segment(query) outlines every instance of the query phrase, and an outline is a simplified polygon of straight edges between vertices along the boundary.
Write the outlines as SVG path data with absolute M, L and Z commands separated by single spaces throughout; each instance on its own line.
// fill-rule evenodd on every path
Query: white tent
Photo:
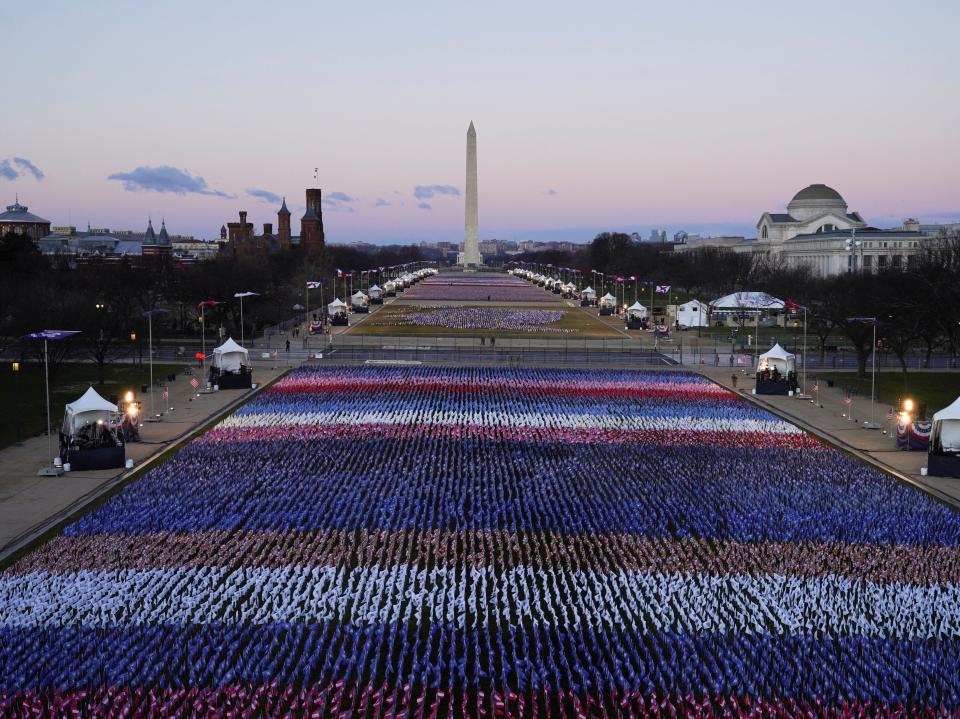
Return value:
M 242 365 L 248 365 L 248 351 L 237 343 L 231 337 L 222 345 L 214 349 L 213 366 L 219 369 L 223 372 L 238 372 Z
M 784 309 L 784 301 L 762 292 L 738 292 L 713 300 L 710 304 L 714 309 L 741 310 L 761 310 Z
M 772 370 L 776 368 L 780 373 L 784 375 L 795 371 L 795 355 L 786 351 L 778 343 L 765 353 L 759 356 L 757 362 L 757 372 L 761 372 L 767 369 Z
M 935 413 L 933 417 L 930 447 L 935 448 L 943 453 L 960 454 L 960 397 L 949 406 Z
M 607 307 L 612 307 L 616 305 L 616 298 L 608 292 L 607 294 L 600 298 L 600 305 Z
M 65 413 L 62 428 L 64 434 L 73 435 L 83 426 L 101 421 L 107 421 L 118 412 L 118 407 L 101 397 L 92 386 L 79 398 L 65 406 Z
M 357 306 L 366 306 L 368 299 L 367 295 L 361 291 L 359 289 L 351 298 L 352 305 Z
M 377 285 L 373 285 L 367 290 L 371 298 L 379 298 L 383 294 L 383 290 Z
M 339 299 L 340 298 L 335 298 L 335 300 L 328 304 L 327 308 L 329 316 L 333 316 L 337 314 L 345 311 L 346 304 Z
M 627 315 L 631 318 L 644 319 L 648 314 L 648 309 L 637 301 L 627 308 Z
M 582 291 L 581 294 L 583 297 L 591 299 L 597 295 L 595 291 L 592 287 L 588 287 Z
M 709 306 L 703 303 L 695 299 L 677 306 L 677 310 L 676 319 L 679 324 L 688 327 L 704 327 L 708 326 L 708 316 Z

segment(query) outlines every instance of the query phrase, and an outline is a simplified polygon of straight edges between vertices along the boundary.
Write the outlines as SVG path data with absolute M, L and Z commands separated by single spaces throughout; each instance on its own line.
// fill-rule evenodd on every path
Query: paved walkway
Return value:
M 839 387 L 828 388 L 822 381 L 815 395 L 817 401 L 781 396 L 751 394 L 754 384 L 752 373 L 743 374 L 730 368 L 695 367 L 700 373 L 732 390 L 732 375 L 736 373 L 738 387 L 736 391 L 806 429 L 822 434 L 839 446 L 883 466 L 887 470 L 898 473 L 943 500 L 960 508 L 960 479 L 925 476 L 921 476 L 920 469 L 927 466 L 927 453 L 896 450 L 896 423 L 886 420 L 888 410 L 897 408 L 878 402 L 875 411 L 876 421 L 882 425 L 880 430 L 864 430 L 863 423 L 871 420 L 870 400 L 857 397 L 850 407 L 843 404 L 844 391 Z M 808 380 L 808 393 L 814 383 Z
M 50 465 L 47 438 L 43 435 L 28 439 L 20 446 L 13 446 L 0 450 L 0 558 L 46 526 L 52 526 L 61 517 L 96 494 L 123 480 L 130 471 L 121 469 L 65 473 L 58 477 L 37 477 L 37 470 Z M 258 390 L 225 390 L 197 396 L 186 375 L 180 375 L 169 386 L 170 396 L 161 421 L 143 423 L 140 442 L 128 444 L 126 454 L 135 461 L 134 471 L 145 462 L 168 449 L 172 444 L 207 422 L 230 405 Z M 260 386 L 270 382 L 284 372 L 286 368 L 259 367 L 255 361 L 254 380 Z M 53 455 L 58 454 L 58 440 L 55 434 L 51 443 Z M 155 389 L 154 397 L 160 409 L 160 391 Z M 147 397 L 141 397 L 145 413 L 148 405 Z

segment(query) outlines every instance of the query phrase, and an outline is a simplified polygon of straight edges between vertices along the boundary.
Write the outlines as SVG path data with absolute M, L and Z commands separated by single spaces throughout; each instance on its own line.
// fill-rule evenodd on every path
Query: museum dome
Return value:
M 848 206 L 843 197 L 835 189 L 823 184 L 812 184 L 798 191 L 787 206 L 788 213 L 797 220 L 805 220 L 831 212 L 841 215 L 846 215 Z

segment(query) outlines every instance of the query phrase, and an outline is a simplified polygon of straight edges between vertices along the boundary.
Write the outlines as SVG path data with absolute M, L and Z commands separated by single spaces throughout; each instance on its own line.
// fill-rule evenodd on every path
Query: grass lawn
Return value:
M 909 397 L 918 405 L 926 402 L 928 416 L 950 404 L 960 396 L 960 372 L 923 372 L 907 373 L 905 386 L 902 372 L 877 372 L 877 401 L 895 405 L 899 399 Z M 869 398 L 871 393 L 871 380 L 868 369 L 867 378 L 857 378 L 854 373 L 840 373 L 820 372 L 810 375 L 819 379 L 832 378 L 837 387 L 849 389 L 859 397 Z
M 498 329 L 462 329 L 430 326 L 426 327 L 406 325 L 402 323 L 402 315 L 418 311 L 429 311 L 430 308 L 401 305 L 388 305 L 364 322 L 353 327 L 348 331 L 352 334 L 387 336 L 422 336 L 519 337 L 535 337 L 545 339 L 585 339 L 621 337 L 619 333 L 605 325 L 596 318 L 576 308 L 555 308 L 566 313 L 561 319 L 549 325 L 550 328 L 569 329 L 574 331 L 560 333 L 528 332 Z M 516 305 L 511 309 L 544 309 L 543 305 Z M 466 307 L 486 307 L 470 305 Z
M 44 413 L 45 397 L 43 363 L 23 362 L 19 373 L 12 373 L 11 362 L 4 362 L 0 367 L 0 448 L 16 442 L 19 425 L 20 436 L 24 438 L 46 432 L 46 425 Z M 121 396 L 131 388 L 139 397 L 141 386 L 149 383 L 149 365 L 116 364 L 104 366 L 105 381 L 103 385 L 97 385 L 98 375 L 97 365 L 90 363 L 63 363 L 51 380 L 51 429 L 55 434 L 63 417 L 65 404 L 76 400 L 91 385 L 108 400 L 114 395 Z M 182 370 L 182 365 L 154 364 L 154 379 Z

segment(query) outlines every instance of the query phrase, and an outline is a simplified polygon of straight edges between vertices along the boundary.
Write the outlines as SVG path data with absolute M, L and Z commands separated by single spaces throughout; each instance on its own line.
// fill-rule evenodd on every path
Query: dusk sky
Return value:
M 781 211 L 796 191 L 812 182 L 833 185 L 869 222 L 888 226 L 913 215 L 925 222 L 960 217 L 960 95 L 958 91 L 960 4 L 952 2 L 765 2 L 541 2 L 466 3 L 60 2 L 7 3 L 0 12 L 6 30 L 0 49 L 4 90 L 0 115 L 0 206 L 20 200 L 53 223 L 143 230 L 148 216 L 166 219 L 169 231 L 211 238 L 243 208 L 256 225 L 276 221 L 277 197 L 286 195 L 298 233 L 305 188 L 313 185 L 314 167 L 329 201 L 324 216 L 327 242 L 462 240 L 465 134 L 471 119 L 478 129 L 480 237 L 589 240 L 599 229 L 749 232 L 763 210 Z

